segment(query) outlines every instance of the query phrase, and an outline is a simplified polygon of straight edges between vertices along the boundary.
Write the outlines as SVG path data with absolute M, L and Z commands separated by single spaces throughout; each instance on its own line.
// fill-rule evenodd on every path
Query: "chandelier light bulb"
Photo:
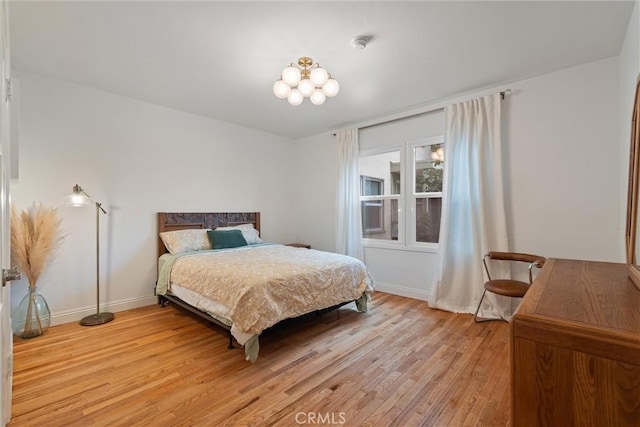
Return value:
M 431 156 L 432 160 L 442 162 L 444 161 L 444 151 L 442 147 L 440 147 L 434 151 L 431 152 Z
M 300 69 L 290 66 L 283 70 L 282 75 L 282 80 L 292 87 L 297 85 L 300 81 L 301 77 Z
M 339 91 L 339 84 L 337 80 L 330 78 L 325 84 L 322 88 L 322 90 L 327 97 L 333 97 L 337 95 Z
M 306 79 L 302 79 L 298 85 L 298 89 L 303 96 L 307 97 L 311 95 L 315 89 L 315 87 L 313 83 L 308 78 Z
M 278 80 L 278 81 L 274 83 L 273 90 L 274 93 L 277 97 L 282 99 L 287 98 L 291 91 L 291 86 L 289 86 L 286 82 L 282 80 Z
M 329 78 L 329 74 L 328 73 L 324 68 L 318 67 L 311 70 L 310 75 L 310 79 L 315 86 L 317 87 L 321 87 L 327 82 Z
M 299 105 L 303 102 L 304 98 L 303 96 L 298 89 L 292 89 L 290 93 L 287 98 L 288 102 L 292 105 L 295 106 Z
M 310 101 L 315 105 L 322 105 L 325 101 L 326 100 L 326 96 L 321 89 L 315 89 L 313 93 L 310 96 Z

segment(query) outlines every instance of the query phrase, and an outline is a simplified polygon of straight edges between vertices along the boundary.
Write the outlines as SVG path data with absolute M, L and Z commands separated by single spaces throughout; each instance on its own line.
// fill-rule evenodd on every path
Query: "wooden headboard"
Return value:
M 159 257 L 163 254 L 168 252 L 159 236 L 160 232 L 188 229 L 214 229 L 218 227 L 229 226 L 233 226 L 248 223 L 252 223 L 257 231 L 260 232 L 260 212 L 228 213 L 186 213 L 182 212 L 176 213 L 159 212 L 157 215 L 157 231 L 158 251 L 157 256 Z

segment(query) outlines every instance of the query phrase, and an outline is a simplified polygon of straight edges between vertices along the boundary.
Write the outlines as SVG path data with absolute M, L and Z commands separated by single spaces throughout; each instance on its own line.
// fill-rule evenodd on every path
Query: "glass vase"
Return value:
M 51 319 L 50 310 L 45 299 L 41 294 L 37 293 L 35 288 L 29 287 L 28 293 L 12 313 L 12 329 L 14 334 L 22 338 L 32 338 L 43 334 L 49 328 Z

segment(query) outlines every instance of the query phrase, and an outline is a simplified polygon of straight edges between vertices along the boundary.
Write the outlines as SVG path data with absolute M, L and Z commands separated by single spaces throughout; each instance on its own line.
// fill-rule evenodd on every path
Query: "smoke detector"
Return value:
M 372 36 L 358 36 L 351 41 L 351 44 L 354 49 L 361 50 L 365 49 L 367 45 L 372 38 Z

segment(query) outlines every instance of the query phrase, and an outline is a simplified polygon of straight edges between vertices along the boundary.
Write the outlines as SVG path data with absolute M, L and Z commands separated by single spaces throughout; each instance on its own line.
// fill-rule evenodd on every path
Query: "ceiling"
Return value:
M 368 1 L 342 2 L 283 2 L 145 1 L 99 2 L 95 1 L 43 2 L 12 0 L 10 6 L 11 59 L 15 74 L 27 71 L 292 138 L 308 136 L 393 113 L 480 88 L 511 82 L 619 54 L 633 7 L 633 1 L 554 1 L 388 2 Z M 310 56 L 328 70 L 340 83 L 340 93 L 319 107 L 306 100 L 297 108 L 274 96 L 271 88 L 285 66 L 302 56 Z M 365 50 L 354 50 L 349 42 L 357 35 L 374 36 Z

